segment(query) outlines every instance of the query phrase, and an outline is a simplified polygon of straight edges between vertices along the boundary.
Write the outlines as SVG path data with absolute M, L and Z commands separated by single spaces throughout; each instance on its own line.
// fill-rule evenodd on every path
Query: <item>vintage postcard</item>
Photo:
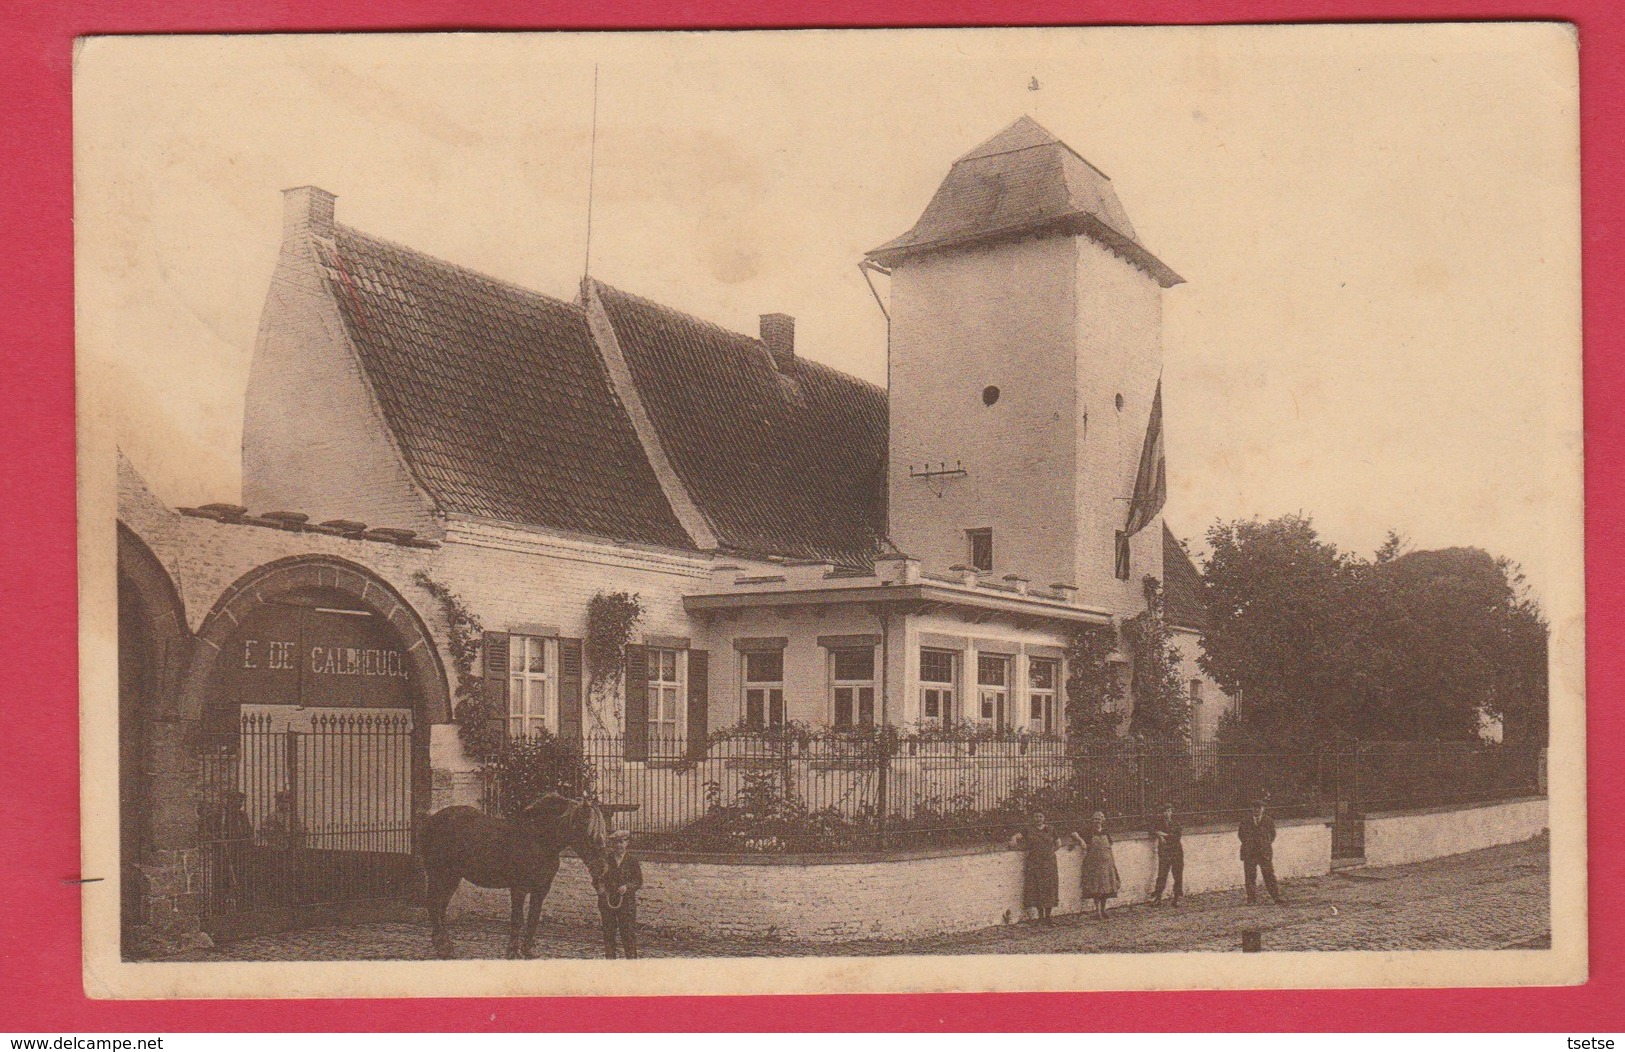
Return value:
M 1577 38 L 1559 23 L 990 30 L 114 37 L 81 40 L 75 59 L 85 875 L 85 989 L 97 998 L 1058 990 L 1580 983 L 1586 970 Z

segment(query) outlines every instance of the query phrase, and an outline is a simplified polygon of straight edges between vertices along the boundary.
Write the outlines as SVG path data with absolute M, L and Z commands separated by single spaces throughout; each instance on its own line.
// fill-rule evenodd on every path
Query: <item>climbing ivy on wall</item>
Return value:
M 612 715 L 611 727 L 619 727 L 621 714 L 618 701 L 625 670 L 625 651 L 632 638 L 633 630 L 644 613 L 640 598 L 635 594 L 624 592 L 603 593 L 599 592 L 589 601 L 584 651 L 589 677 L 589 697 L 594 716 L 603 727 L 605 712 Z
M 451 655 L 455 677 L 453 714 L 465 754 L 474 760 L 489 761 L 500 754 L 504 743 L 501 726 L 496 720 L 505 714 L 492 714 L 482 692 L 483 682 L 476 672 L 484 626 L 462 599 L 447 586 L 420 570 L 414 580 L 439 602 L 448 630 L 447 645 Z
M 1083 746 L 1102 745 L 1115 741 L 1120 723 L 1119 707 L 1123 697 L 1123 687 L 1116 667 L 1109 659 L 1117 649 L 1116 631 L 1111 625 L 1079 625 L 1072 630 L 1067 644 L 1066 721 L 1069 740 Z
M 1124 623 L 1123 635 L 1133 669 L 1134 697 L 1131 732 L 1146 742 L 1164 746 L 1182 746 L 1188 743 L 1190 735 L 1190 705 L 1182 674 L 1182 653 L 1173 645 L 1170 627 L 1166 619 L 1161 583 L 1149 575 L 1144 580 L 1147 609 Z

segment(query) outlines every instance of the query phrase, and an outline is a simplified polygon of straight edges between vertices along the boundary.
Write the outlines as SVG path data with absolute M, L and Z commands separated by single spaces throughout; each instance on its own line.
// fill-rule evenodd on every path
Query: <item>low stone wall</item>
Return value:
M 829 941 L 868 938 L 915 938 L 1011 923 L 1021 918 L 1022 855 L 1004 848 L 975 848 L 862 856 L 692 856 L 657 854 L 641 856 L 645 882 L 639 905 L 640 923 L 663 928 L 753 937 Z M 1239 887 L 1244 881 L 1235 826 L 1195 829 L 1185 833 L 1185 890 L 1192 893 Z M 1330 828 L 1323 820 L 1279 821 L 1275 853 L 1277 874 L 1284 879 L 1325 874 L 1330 870 Z M 595 898 L 582 863 L 567 857 L 544 909 L 544 919 L 577 923 L 597 920 Z M 1156 871 L 1155 847 L 1144 833 L 1119 837 L 1114 850 L 1124 887 L 1114 904 L 1139 902 L 1151 897 Z M 453 901 L 450 916 L 507 919 L 508 894 L 464 886 Z M 1060 851 L 1061 913 L 1081 910 L 1081 850 Z
M 1368 814 L 1365 820 L 1365 861 L 1368 866 L 1396 865 L 1452 855 L 1530 839 L 1548 829 L 1548 801 L 1542 797 L 1527 797 L 1490 803 Z

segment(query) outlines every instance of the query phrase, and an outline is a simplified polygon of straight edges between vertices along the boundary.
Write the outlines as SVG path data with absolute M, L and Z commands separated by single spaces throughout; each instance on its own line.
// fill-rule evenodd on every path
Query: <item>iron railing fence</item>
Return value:
M 203 915 L 212 918 L 272 909 L 401 896 L 415 887 L 412 787 L 412 724 L 409 715 L 348 711 L 315 714 L 299 726 L 285 726 L 268 714 L 244 715 L 237 734 L 209 737 L 202 751 L 200 815 Z
M 1465 743 L 1364 743 L 1285 751 L 1235 751 L 1211 742 L 1176 748 L 1150 748 L 1130 740 L 1111 748 L 1082 749 L 1057 738 L 1023 735 L 928 739 L 865 731 L 808 734 L 744 732 L 695 741 L 675 737 L 629 742 L 617 736 L 587 736 L 579 743 L 594 797 L 616 809 L 644 849 L 723 853 L 798 853 L 919 848 L 994 841 L 1008 836 L 1039 810 L 1061 828 L 1077 828 L 1097 809 L 1115 830 L 1143 828 L 1166 802 L 1190 825 L 1234 821 L 1262 796 L 1277 817 L 1343 816 L 1388 808 L 1462 802 L 1537 792 L 1539 749 Z M 500 763 L 486 769 L 485 806 L 493 811 L 527 804 L 504 791 Z

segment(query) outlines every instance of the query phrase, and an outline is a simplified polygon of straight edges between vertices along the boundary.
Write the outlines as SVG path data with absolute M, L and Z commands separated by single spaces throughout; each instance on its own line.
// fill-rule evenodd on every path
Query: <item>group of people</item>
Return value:
M 1026 828 L 1011 839 L 1010 847 L 1024 852 L 1023 907 L 1039 923 L 1049 923 L 1059 900 L 1058 849 L 1083 851 L 1081 885 L 1083 899 L 1093 901 L 1096 920 L 1107 920 L 1107 903 L 1121 891 L 1121 881 L 1116 862 L 1113 837 L 1106 829 L 1106 814 L 1096 810 L 1084 832 L 1072 832 L 1063 838 L 1041 812 L 1033 815 Z M 1273 846 L 1277 831 L 1264 800 L 1258 800 L 1237 827 L 1248 903 L 1257 903 L 1259 879 L 1274 903 L 1284 903 L 1273 868 Z M 1149 827 L 1156 844 L 1158 869 L 1151 902 L 1161 905 L 1172 881 L 1171 905 L 1179 906 L 1184 894 L 1183 827 L 1177 819 L 1174 804 L 1166 801 Z
M 295 902 L 297 895 L 299 853 L 306 845 L 306 836 L 291 789 L 277 791 L 273 809 L 256 828 L 247 811 L 247 793 L 233 789 L 224 794 L 218 806 L 205 813 L 202 834 L 210 849 L 205 852 L 205 864 L 210 873 L 207 883 L 216 909 Z

